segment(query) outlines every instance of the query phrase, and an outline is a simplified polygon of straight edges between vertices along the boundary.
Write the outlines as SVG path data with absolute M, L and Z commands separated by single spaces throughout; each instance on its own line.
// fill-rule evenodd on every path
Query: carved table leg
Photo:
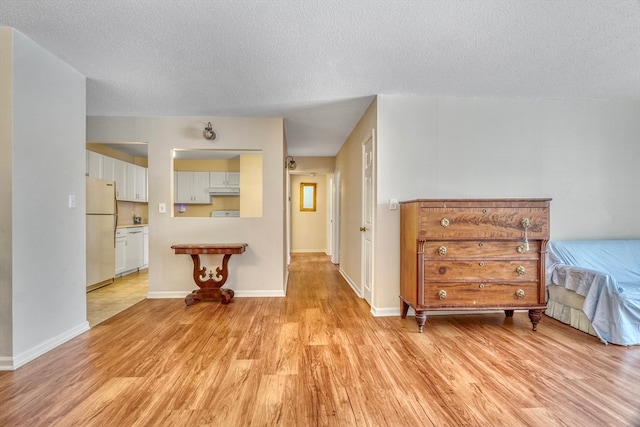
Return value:
M 220 289 L 221 293 L 221 303 L 224 304 L 229 304 L 234 295 L 234 291 L 230 289 Z
M 185 304 L 188 306 L 190 306 L 200 302 L 200 298 L 197 295 L 197 291 L 193 291 L 193 292 L 185 297 Z
M 221 287 L 226 283 L 228 276 L 228 261 L 232 254 L 224 254 L 222 262 L 222 266 L 216 268 L 215 273 L 212 271 L 207 274 L 207 267 L 201 267 L 200 258 L 198 254 L 191 254 L 194 267 L 193 274 L 194 281 L 200 288 L 185 297 L 185 304 L 188 306 L 195 304 L 203 300 L 220 300 L 222 304 L 229 304 L 234 295 L 234 291 L 230 289 L 222 289 Z
M 513 317 L 514 313 L 514 310 L 504 310 L 506 317 Z
M 533 327 L 533 331 L 537 331 L 537 326 L 541 319 L 543 310 L 542 310 L 536 309 L 538 310 L 529 310 L 529 317 Z
M 419 328 L 419 332 L 422 333 L 423 332 L 423 328 L 426 322 L 427 314 L 426 316 L 426 311 L 422 310 L 416 310 L 416 314 L 415 314 L 417 325 L 418 323 Z

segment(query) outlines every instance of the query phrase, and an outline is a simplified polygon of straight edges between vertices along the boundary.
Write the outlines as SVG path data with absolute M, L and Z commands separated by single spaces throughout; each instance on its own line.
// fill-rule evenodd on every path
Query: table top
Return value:
M 238 254 L 243 253 L 248 245 L 247 243 L 199 243 L 197 244 L 177 244 L 170 246 L 174 250 L 176 254 Z

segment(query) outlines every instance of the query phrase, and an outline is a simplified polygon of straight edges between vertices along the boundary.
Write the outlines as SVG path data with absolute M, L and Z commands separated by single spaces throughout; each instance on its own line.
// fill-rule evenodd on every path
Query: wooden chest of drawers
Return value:
M 549 237 L 549 211 L 550 199 L 439 199 L 435 200 L 414 200 L 401 203 L 401 282 L 400 286 L 401 314 L 404 319 L 410 306 L 414 308 L 420 333 L 426 323 L 426 311 L 455 311 L 504 310 L 507 316 L 512 316 L 515 309 L 526 309 L 535 331 L 545 308 L 545 261 L 546 247 Z

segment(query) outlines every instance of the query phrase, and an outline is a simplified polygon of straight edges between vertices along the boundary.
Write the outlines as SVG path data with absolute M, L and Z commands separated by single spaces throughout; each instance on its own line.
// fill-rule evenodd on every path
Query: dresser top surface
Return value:
M 505 198 L 501 199 L 418 199 L 399 202 L 403 204 L 419 203 L 422 207 L 439 207 L 443 208 L 450 207 L 512 207 L 519 206 L 542 207 L 548 207 L 551 200 L 551 198 Z

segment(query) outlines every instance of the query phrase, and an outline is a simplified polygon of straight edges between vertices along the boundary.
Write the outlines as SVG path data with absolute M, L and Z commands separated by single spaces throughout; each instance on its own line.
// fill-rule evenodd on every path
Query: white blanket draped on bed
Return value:
M 605 344 L 610 342 L 621 345 L 631 345 L 640 344 L 640 240 L 593 240 L 589 241 L 553 241 L 548 244 L 547 275 L 547 284 L 558 285 L 574 291 L 585 298 L 583 310 L 599 337 Z

